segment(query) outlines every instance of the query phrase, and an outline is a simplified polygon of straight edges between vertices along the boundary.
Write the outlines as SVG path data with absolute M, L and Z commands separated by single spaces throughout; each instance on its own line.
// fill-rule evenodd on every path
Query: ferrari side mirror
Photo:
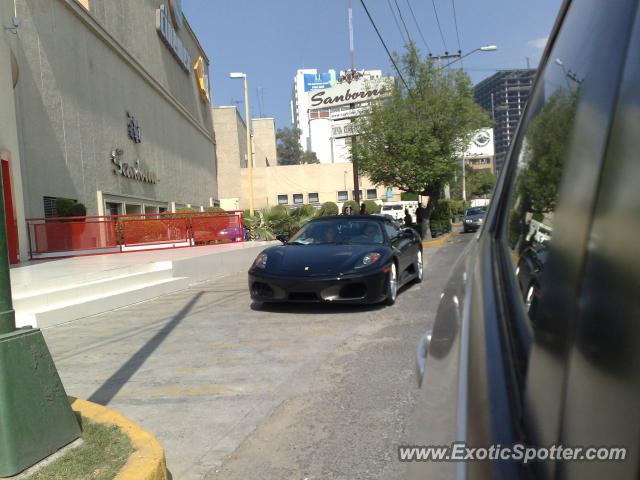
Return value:
M 283 234 L 281 234 L 276 236 L 276 239 L 282 242 L 284 245 L 288 244 L 288 236 Z

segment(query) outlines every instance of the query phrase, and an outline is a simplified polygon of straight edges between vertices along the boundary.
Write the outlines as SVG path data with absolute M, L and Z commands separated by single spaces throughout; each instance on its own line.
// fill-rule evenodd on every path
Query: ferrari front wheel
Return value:
M 396 301 L 398 286 L 396 263 L 392 263 L 388 274 L 387 287 L 387 297 L 385 300 L 385 305 L 393 305 Z

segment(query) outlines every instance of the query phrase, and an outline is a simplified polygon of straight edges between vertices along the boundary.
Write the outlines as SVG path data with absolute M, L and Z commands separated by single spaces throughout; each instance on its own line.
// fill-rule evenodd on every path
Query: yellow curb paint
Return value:
M 100 405 L 88 401 L 70 397 L 72 409 L 93 422 L 118 426 L 129 438 L 135 450 L 131 455 L 120 473 L 116 476 L 115 480 L 168 480 L 164 450 L 156 438 L 151 434 L 143 430 L 136 424 L 117 412 Z
M 448 233 L 436 239 L 428 240 L 422 242 L 423 247 L 427 248 L 441 246 L 445 244 L 451 237 L 453 235 L 453 231 Z

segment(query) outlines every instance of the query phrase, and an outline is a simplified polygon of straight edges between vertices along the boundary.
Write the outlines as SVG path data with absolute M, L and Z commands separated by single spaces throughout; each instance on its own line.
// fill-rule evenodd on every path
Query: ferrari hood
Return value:
M 378 252 L 384 255 L 386 248 L 378 245 L 287 245 L 274 248 L 273 254 L 269 256 L 269 262 L 273 262 L 269 271 L 273 273 L 290 276 L 307 276 L 338 275 L 350 271 L 363 256 L 371 252 Z

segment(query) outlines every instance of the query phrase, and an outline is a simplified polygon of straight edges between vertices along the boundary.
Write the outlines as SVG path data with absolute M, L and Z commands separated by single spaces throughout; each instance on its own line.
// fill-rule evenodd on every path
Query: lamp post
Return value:
M 486 45 L 488 46 L 483 46 L 475 49 L 463 55 L 459 52 L 454 55 L 442 56 L 442 58 L 456 58 L 450 62 L 442 67 L 441 69 L 444 69 L 453 64 L 479 51 L 486 52 L 497 51 L 497 45 Z M 434 57 L 437 58 L 439 57 Z
M 253 185 L 253 161 L 250 126 L 249 107 L 248 82 L 246 73 L 236 72 L 229 73 L 230 79 L 244 79 L 245 113 L 246 132 L 247 150 L 248 177 L 249 193 L 249 213 L 252 218 L 254 214 Z
M 438 61 L 438 72 L 440 72 L 449 66 L 469 56 L 478 51 L 486 52 L 497 51 L 497 45 L 487 45 L 475 49 L 463 55 L 459 52 L 456 54 L 440 56 L 434 56 Z M 462 199 L 466 201 L 466 165 L 464 156 L 462 156 Z M 453 58 L 455 59 L 442 67 L 440 67 L 440 60 L 446 58 Z M 493 104 L 493 96 L 492 98 L 492 106 Z

